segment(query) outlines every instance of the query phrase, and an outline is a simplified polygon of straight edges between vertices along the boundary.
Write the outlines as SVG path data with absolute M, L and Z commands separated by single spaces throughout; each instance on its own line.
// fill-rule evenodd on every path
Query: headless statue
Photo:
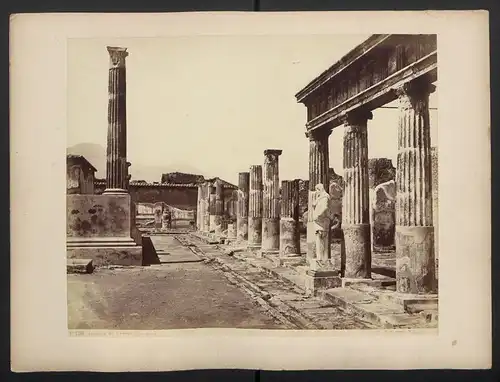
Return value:
M 315 197 L 313 203 L 313 220 L 315 232 L 316 246 L 316 261 L 322 262 L 326 262 L 330 260 L 329 232 L 331 220 L 330 211 L 330 195 L 325 190 L 323 184 L 317 184 L 315 188 Z

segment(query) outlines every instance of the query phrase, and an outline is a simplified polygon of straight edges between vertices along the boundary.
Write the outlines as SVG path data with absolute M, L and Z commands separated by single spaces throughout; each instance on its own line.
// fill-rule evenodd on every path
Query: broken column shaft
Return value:
M 279 249 L 279 228 L 280 222 L 279 167 L 279 157 L 282 153 L 282 150 L 268 149 L 263 152 L 265 156 L 263 174 L 263 201 L 262 224 L 262 251 L 270 253 L 278 253 Z
M 261 248 L 262 240 L 262 166 L 258 165 L 252 165 L 250 168 L 250 174 L 249 178 L 250 182 L 249 193 L 249 202 L 248 225 L 248 247 L 256 249 Z
M 281 205 L 280 232 L 280 244 L 279 248 L 280 256 L 300 255 L 299 217 L 299 180 L 282 181 L 281 194 L 282 192 Z

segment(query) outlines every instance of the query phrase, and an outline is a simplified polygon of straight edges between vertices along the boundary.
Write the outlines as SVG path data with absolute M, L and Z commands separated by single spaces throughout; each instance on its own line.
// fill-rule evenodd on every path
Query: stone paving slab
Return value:
M 350 329 L 373 328 L 373 324 L 360 320 L 352 314 L 348 313 L 317 297 L 311 296 L 306 296 L 303 288 L 299 288 L 296 284 L 285 279 L 277 277 L 262 265 L 270 266 L 270 261 L 264 258 L 257 258 L 255 253 L 249 253 L 228 255 L 222 246 L 207 244 L 194 238 L 192 245 L 206 257 L 208 262 L 219 268 L 231 280 L 255 297 L 258 302 L 267 303 L 270 314 L 292 323 L 296 328 L 305 329 Z M 280 273 L 293 273 L 293 269 L 286 269 Z M 247 255 L 248 259 L 240 259 L 240 255 Z M 331 308 L 326 311 L 321 308 Z M 249 263 L 253 261 L 255 265 Z
M 394 289 L 393 268 L 387 265 L 395 260 L 392 252 L 375 254 L 380 258 L 377 262 L 378 267 L 386 269 L 373 274 L 373 279 L 377 280 L 376 284 L 381 284 L 378 288 L 372 286 L 360 284 L 351 285 L 345 288 L 335 288 L 322 293 L 320 297 L 339 307 L 360 317 L 364 322 L 368 321 L 373 325 L 388 328 L 437 328 L 437 311 L 430 316 L 427 311 L 422 314 L 412 314 L 420 312 L 417 305 L 414 312 L 409 309 L 405 310 L 405 305 L 398 301 Z M 293 285 L 300 290 L 304 292 L 305 282 L 304 274 L 308 267 L 303 265 L 294 267 L 278 266 L 272 260 L 265 257 L 259 257 L 253 252 L 246 251 L 242 249 L 232 252 L 230 247 L 220 245 L 217 249 L 230 253 L 234 258 L 251 265 L 266 272 L 266 273 Z M 284 297 L 288 304 L 304 312 L 310 309 L 320 309 L 310 311 L 316 314 L 326 314 L 320 312 L 322 308 L 320 304 L 315 308 L 308 308 L 295 303 L 293 299 Z M 262 288 L 268 288 L 269 284 L 259 283 Z M 368 287 L 369 291 L 363 290 Z M 430 303 L 427 308 L 430 309 Z

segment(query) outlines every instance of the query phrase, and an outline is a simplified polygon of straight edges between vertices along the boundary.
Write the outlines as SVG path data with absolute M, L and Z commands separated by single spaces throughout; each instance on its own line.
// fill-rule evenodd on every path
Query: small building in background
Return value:
M 67 194 L 94 194 L 94 188 L 96 168 L 84 157 L 81 155 L 67 154 Z

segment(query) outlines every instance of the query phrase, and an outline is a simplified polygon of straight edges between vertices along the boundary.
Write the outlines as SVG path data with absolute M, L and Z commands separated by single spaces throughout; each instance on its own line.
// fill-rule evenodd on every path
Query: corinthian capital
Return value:
M 125 67 L 125 59 L 128 55 L 127 48 L 117 47 L 112 47 L 108 46 L 107 48 L 110 58 L 110 68 L 121 67 Z

